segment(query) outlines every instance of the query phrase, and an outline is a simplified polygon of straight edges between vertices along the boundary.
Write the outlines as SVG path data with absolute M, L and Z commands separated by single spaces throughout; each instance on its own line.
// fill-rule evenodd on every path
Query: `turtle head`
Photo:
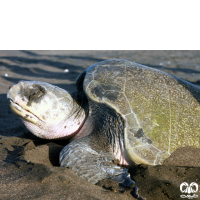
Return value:
M 72 114 L 74 107 L 76 103 L 69 93 L 63 89 L 47 83 L 36 81 L 21 81 L 17 84 L 12 86 L 8 92 L 7 97 L 10 102 L 10 107 L 12 111 L 16 114 L 20 116 L 26 127 L 34 134 L 39 137 L 49 139 L 53 139 L 62 137 L 66 137 L 74 132 L 72 127 L 69 127 L 72 129 L 68 131 L 67 128 L 70 124 L 68 120 Z

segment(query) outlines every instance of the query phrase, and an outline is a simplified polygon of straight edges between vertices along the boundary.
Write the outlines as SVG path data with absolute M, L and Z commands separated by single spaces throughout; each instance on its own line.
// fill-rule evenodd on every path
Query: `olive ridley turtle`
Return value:
M 32 133 L 41 138 L 50 139 L 67 139 L 71 142 L 64 147 L 60 154 L 60 165 L 63 167 L 70 167 L 81 177 L 93 183 L 96 183 L 101 180 L 107 178 L 111 178 L 120 183 L 129 186 L 133 183 L 128 172 L 128 169 L 123 167 L 142 163 L 152 165 L 162 164 L 164 160 L 179 147 L 188 146 L 200 147 L 200 88 L 190 83 L 162 71 L 132 62 L 119 59 L 111 59 L 90 66 L 79 75 L 76 81 L 77 91 L 71 94 L 62 89 L 47 83 L 36 81 L 21 81 L 17 84 L 11 87 L 7 95 L 10 101 L 10 106 L 14 113 L 20 116 L 25 125 Z M 112 161 L 118 160 L 119 165 Z

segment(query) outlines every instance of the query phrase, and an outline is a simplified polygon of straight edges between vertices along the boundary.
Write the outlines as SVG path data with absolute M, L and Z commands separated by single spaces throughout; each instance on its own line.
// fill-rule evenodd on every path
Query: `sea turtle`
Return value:
M 184 146 L 189 146 L 200 147 L 200 88 L 186 81 L 182 80 L 162 71 L 132 62 L 119 59 L 112 59 L 97 63 L 89 67 L 80 74 L 76 81 L 77 91 L 71 94 L 62 89 L 47 83 L 35 81 L 21 81 L 17 84 L 11 87 L 7 95 L 10 101 L 10 106 L 13 111 L 20 116 L 25 125 L 32 133 L 41 138 L 52 139 L 67 139 L 71 142 L 64 147 L 60 154 L 60 165 L 63 167 L 70 167 L 81 177 L 95 184 L 99 181 L 106 178 L 111 178 L 125 185 L 129 186 L 133 183 L 127 169 L 123 167 L 142 163 L 152 165 L 162 164 L 166 158 L 179 147 Z

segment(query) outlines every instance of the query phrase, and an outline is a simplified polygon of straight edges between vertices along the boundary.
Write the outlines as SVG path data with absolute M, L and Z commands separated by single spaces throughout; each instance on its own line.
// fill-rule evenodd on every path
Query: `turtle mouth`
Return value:
M 39 120 L 42 121 L 39 117 L 30 111 L 31 110 L 26 109 L 18 104 L 18 103 L 15 102 L 11 99 L 9 99 L 9 104 L 11 109 L 14 113 L 18 115 L 25 120 L 32 122 L 32 123 L 37 124 L 35 123 Z

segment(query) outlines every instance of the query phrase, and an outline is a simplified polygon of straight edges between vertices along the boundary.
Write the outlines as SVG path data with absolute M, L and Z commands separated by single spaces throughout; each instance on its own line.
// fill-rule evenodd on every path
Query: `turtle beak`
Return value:
M 20 84 L 21 83 L 19 83 L 17 84 L 16 84 L 10 87 L 10 88 L 7 94 L 7 98 L 9 99 L 9 103 L 10 107 L 13 112 L 14 113 L 20 116 L 21 116 L 22 109 L 17 102 L 19 102 L 19 96 L 22 96 L 18 94 L 20 93 Z
M 14 101 L 16 96 L 20 95 L 19 94 L 20 88 L 20 83 L 16 84 L 10 87 L 8 93 L 7 92 L 7 97 L 9 100 L 13 100 Z
M 31 83 L 23 81 L 20 81 L 20 82 L 10 87 L 10 88 L 7 94 L 7 98 L 11 101 L 19 105 L 25 109 L 28 110 L 30 109 L 28 105 L 28 103 L 29 101 L 25 92 L 26 92 L 26 89 L 31 87 Z
M 14 85 L 11 87 L 10 88 L 7 94 L 7 98 L 9 99 L 9 103 L 10 107 L 13 112 L 14 113 L 18 115 L 24 119 L 27 119 L 33 123 L 35 123 L 35 120 L 33 115 L 30 111 L 30 107 L 27 106 L 27 100 L 23 94 L 22 93 L 22 82 L 18 82 L 20 83 Z

